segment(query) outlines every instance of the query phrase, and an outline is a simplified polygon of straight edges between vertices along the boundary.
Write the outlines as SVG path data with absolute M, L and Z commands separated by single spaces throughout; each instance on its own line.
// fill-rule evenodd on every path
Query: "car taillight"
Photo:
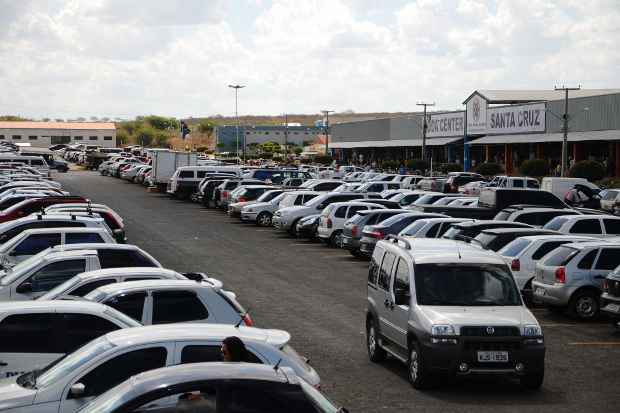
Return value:
M 513 259 L 511 263 L 511 269 L 514 271 L 520 271 L 520 260 L 518 259 Z
M 326 223 L 327 228 L 332 228 L 332 226 L 333 224 L 331 219 L 329 218 L 327 218 Z
M 370 237 L 378 239 L 383 239 L 385 235 L 383 232 L 376 230 L 378 231 L 372 231 L 367 233 Z
M 355 225 L 351 227 L 351 233 L 353 237 L 357 237 L 357 235 L 358 227 Z
M 602 288 L 605 293 L 608 293 L 609 291 L 609 287 L 608 280 L 606 279 L 604 279 L 602 283 Z
M 222 191 L 221 196 L 223 198 L 227 198 L 229 193 L 227 192 L 229 191 Z
M 238 202 L 247 202 L 247 199 L 243 197 L 239 197 L 238 200 Z
M 555 272 L 555 278 L 556 282 L 561 283 L 565 283 L 566 281 L 566 274 L 565 267 L 558 267 Z
M 253 321 L 248 313 L 245 313 L 244 317 L 243 315 L 243 321 L 245 325 L 246 326 L 251 327 L 254 325 L 253 322 Z

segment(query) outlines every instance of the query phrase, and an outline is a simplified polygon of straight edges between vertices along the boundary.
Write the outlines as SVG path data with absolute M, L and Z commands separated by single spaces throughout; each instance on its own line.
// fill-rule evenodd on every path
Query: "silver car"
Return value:
M 567 308 L 570 314 L 582 320 L 592 319 L 598 315 L 599 311 L 603 279 L 620 264 L 620 243 L 600 241 L 565 244 L 553 251 L 541 259 L 536 266 L 536 276 L 532 283 L 534 301 L 553 307 Z

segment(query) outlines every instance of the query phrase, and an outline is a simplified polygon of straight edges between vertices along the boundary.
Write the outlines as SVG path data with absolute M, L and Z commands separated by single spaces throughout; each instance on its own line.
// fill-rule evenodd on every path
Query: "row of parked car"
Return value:
M 235 293 L 225 289 L 222 282 L 203 272 L 182 273 L 162 267 L 157 259 L 135 245 L 127 244 L 122 218 L 109 207 L 69 193 L 56 182 L 19 166 L 0 165 L 0 204 L 17 188 L 36 187 L 40 192 L 1 211 L 0 236 L 0 373 L 0 409 L 17 412 L 59 411 L 67 412 L 200 411 L 209 412 L 270 411 L 342 412 L 320 393 L 320 375 L 289 345 L 290 335 L 281 330 L 254 327 L 253 319 L 239 302 Z M 221 363 L 223 341 L 230 336 L 241 338 L 247 351 L 241 363 Z M 50 187 L 63 192 L 48 191 Z
M 407 364 L 410 378 L 415 387 L 422 388 L 435 383 L 438 377 L 445 374 L 504 373 L 517 376 L 525 387 L 536 388 L 542 384 L 544 373 L 544 338 L 539 324 L 527 307 L 536 304 L 563 310 L 572 317 L 584 320 L 598 317 L 601 310 L 611 317 L 616 327 L 620 318 L 620 275 L 620 218 L 599 210 L 568 205 L 558 196 L 575 183 L 563 178 L 546 178 L 541 185 L 530 177 L 497 177 L 478 189 L 475 195 L 466 191 L 456 178 L 479 179 L 471 173 L 453 173 L 450 187 L 437 191 L 417 187 L 434 178 L 356 171 L 337 179 L 307 179 L 296 187 L 275 184 L 267 177 L 289 173 L 284 169 L 250 169 L 218 170 L 205 166 L 179 168 L 168 184 L 168 195 L 180 197 L 175 188 L 192 188 L 190 199 L 207 207 L 223 209 L 232 218 L 289 233 L 292 237 L 319 240 L 330 247 L 344 249 L 356 257 L 370 260 L 368 279 L 367 342 L 369 356 L 372 361 L 381 361 L 389 354 Z

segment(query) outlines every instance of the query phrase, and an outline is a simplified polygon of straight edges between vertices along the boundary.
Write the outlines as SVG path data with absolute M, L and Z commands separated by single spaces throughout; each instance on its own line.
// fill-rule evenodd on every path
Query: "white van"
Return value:
M 181 198 L 188 198 L 192 193 L 196 192 L 201 181 L 205 178 L 207 174 L 217 174 L 228 175 L 232 178 L 241 176 L 241 171 L 239 167 L 235 166 L 218 166 L 202 165 L 198 166 L 183 166 L 178 168 L 169 180 L 166 193 Z
M 575 185 L 578 184 L 585 186 L 592 189 L 598 190 L 599 188 L 594 184 L 583 178 L 559 177 L 545 177 L 542 181 L 541 189 L 552 193 L 563 200 L 567 192 L 574 188 Z

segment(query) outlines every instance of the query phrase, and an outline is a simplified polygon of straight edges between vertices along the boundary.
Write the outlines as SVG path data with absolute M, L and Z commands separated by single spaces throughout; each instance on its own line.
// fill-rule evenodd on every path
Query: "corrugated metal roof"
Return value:
M 422 139 L 399 139 L 397 140 L 357 141 L 341 142 L 330 143 L 330 148 L 338 149 L 339 148 L 364 148 L 387 147 L 422 147 Z M 442 146 L 462 139 L 462 137 L 451 137 L 449 138 L 428 138 L 426 142 L 428 146 Z
M 115 124 L 111 122 L 47 122 L 25 121 L 0 121 L 0 129 L 61 129 L 65 130 L 69 129 L 80 130 L 115 130 Z
M 546 133 L 544 134 L 531 134 L 509 135 L 501 135 L 487 136 L 470 141 L 468 143 L 474 145 L 481 144 L 504 144 L 508 143 L 512 144 L 527 143 L 554 142 L 563 142 L 563 133 Z M 601 131 L 568 132 L 568 142 L 597 141 L 601 141 L 620 140 L 620 130 L 605 130 Z
M 565 91 L 559 91 L 551 90 L 476 90 L 462 103 L 464 104 L 471 99 L 474 94 L 478 94 L 485 98 L 491 104 L 510 104 L 539 101 L 551 101 L 564 99 Z M 605 95 L 620 93 L 620 89 L 582 89 L 580 90 L 569 91 L 569 99 L 576 98 Z

